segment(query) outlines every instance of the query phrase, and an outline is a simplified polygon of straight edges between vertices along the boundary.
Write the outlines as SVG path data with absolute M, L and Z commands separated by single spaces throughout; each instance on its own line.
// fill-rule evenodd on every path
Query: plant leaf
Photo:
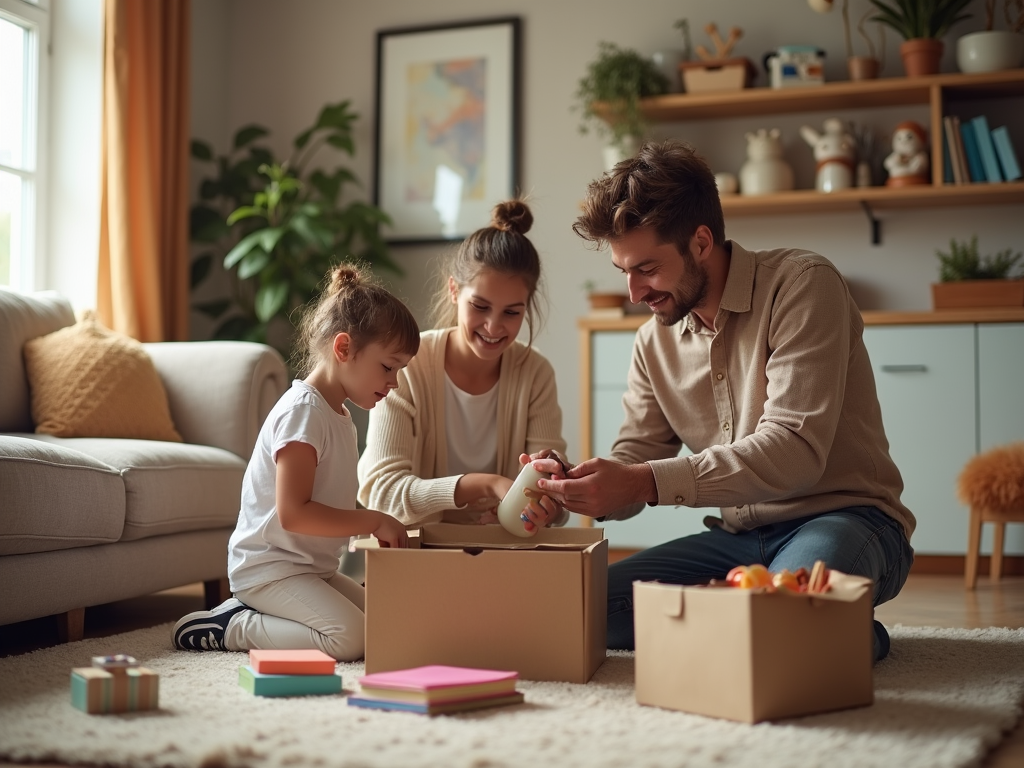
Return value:
M 248 234 L 244 237 L 225 255 L 224 262 L 225 269 L 231 269 L 253 249 L 258 247 L 262 236 L 262 230 L 258 230 Z
M 284 307 L 289 294 L 289 283 L 283 280 L 267 285 L 261 286 L 256 294 L 254 306 L 256 315 L 262 322 L 266 323 L 280 312 Z
M 238 277 L 244 280 L 252 277 L 260 273 L 271 261 L 271 257 L 269 253 L 260 248 L 254 248 L 241 259 L 238 266 Z
M 212 319 L 220 317 L 232 305 L 229 300 L 224 299 L 214 301 L 201 303 L 193 305 L 193 308 Z
M 237 131 L 234 137 L 234 148 L 239 150 L 258 138 L 268 135 L 269 131 L 261 126 L 253 124 L 253 125 L 246 126 Z
M 191 156 L 196 159 L 206 161 L 211 161 L 214 157 L 213 152 L 209 144 L 200 140 L 193 139 L 191 140 L 190 149 Z

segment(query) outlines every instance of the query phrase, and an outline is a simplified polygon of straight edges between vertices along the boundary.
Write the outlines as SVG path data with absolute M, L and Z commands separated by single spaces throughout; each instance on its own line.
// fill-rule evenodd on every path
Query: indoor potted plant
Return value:
M 1024 64 L 1024 0 L 1003 0 L 1002 13 L 1006 29 L 995 29 L 997 0 L 985 0 L 985 12 L 986 24 L 984 30 L 967 34 L 957 40 L 957 61 L 959 69 L 966 73 L 988 72 L 1015 68 Z
M 970 13 L 962 13 L 971 0 L 869 0 L 878 9 L 872 20 L 888 25 L 904 38 L 900 51 L 907 77 L 913 77 L 938 73 L 943 47 L 942 38 L 955 23 L 970 17 Z
M 940 263 L 939 283 L 932 285 L 933 307 L 939 309 L 990 307 L 1024 307 L 1024 275 L 1013 277 L 1012 273 L 1024 254 L 1014 253 L 1008 248 L 993 255 L 979 256 L 978 239 L 975 234 L 969 242 L 961 242 L 951 238 L 949 252 L 935 251 Z
M 580 133 L 587 134 L 592 126 L 598 135 L 608 140 L 609 146 L 606 152 L 606 166 L 610 167 L 620 159 L 631 156 L 647 125 L 640 108 L 640 99 L 663 94 L 668 90 L 668 81 L 652 60 L 631 49 L 621 48 L 607 41 L 600 41 L 598 57 L 587 66 L 586 74 L 579 80 L 575 95 L 576 103 L 573 108 L 581 112 Z

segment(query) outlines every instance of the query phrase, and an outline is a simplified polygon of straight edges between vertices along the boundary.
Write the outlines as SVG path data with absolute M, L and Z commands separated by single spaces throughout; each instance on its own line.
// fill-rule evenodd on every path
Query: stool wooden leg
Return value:
M 1001 576 L 1004 546 L 1005 528 L 1005 522 L 996 522 L 994 525 L 994 534 L 992 555 L 990 561 L 990 577 L 991 581 L 996 582 L 1000 580 Z
M 965 575 L 966 588 L 970 590 L 975 589 L 976 584 L 980 547 L 982 523 L 980 511 L 972 507 L 970 512 L 968 545 L 966 554 Z
M 58 627 L 58 634 L 59 638 L 62 643 L 73 642 L 82 640 L 84 636 L 84 628 L 85 608 L 77 608 L 57 615 Z
M 228 578 L 226 578 L 204 581 L 204 594 L 206 609 L 211 610 L 222 603 L 231 596 Z

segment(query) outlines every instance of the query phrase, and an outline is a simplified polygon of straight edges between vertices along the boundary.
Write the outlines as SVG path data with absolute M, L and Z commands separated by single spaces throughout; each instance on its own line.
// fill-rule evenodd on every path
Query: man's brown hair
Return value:
M 704 159 L 689 145 L 677 140 L 659 143 L 645 142 L 634 157 L 623 161 L 589 185 L 582 207 L 583 212 L 574 223 L 573 229 L 581 238 L 601 246 L 637 228 L 653 228 L 661 242 L 673 243 L 681 253 L 687 252 L 688 244 L 700 224 L 708 227 L 717 245 L 725 242 L 724 218 L 714 175 Z

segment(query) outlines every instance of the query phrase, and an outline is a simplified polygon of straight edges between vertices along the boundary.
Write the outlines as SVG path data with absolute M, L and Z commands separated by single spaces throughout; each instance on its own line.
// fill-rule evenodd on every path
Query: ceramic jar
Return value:
M 961 72 L 968 73 L 990 72 L 1015 68 L 1024 64 L 1024 35 L 1006 30 L 990 30 L 967 34 L 958 39 L 956 51 L 957 64 Z
M 746 134 L 748 159 L 740 169 L 740 193 L 745 196 L 769 194 L 774 192 L 792 190 L 794 186 L 794 176 L 792 168 L 783 158 L 783 146 L 779 129 L 760 129 L 756 132 Z

